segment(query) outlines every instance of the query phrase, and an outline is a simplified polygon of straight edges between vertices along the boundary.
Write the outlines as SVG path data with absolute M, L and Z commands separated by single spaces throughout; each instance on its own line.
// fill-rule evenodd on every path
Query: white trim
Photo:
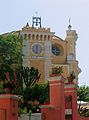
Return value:
M 72 113 L 72 109 L 65 109 L 65 115 L 71 115 Z
M 18 99 L 18 96 L 14 95 L 0 95 L 0 99 L 6 99 L 10 98 L 14 99 Z
M 50 76 L 49 81 L 57 81 L 55 80 L 59 81 L 63 79 L 62 76 L 56 76 L 58 77 L 54 76 L 52 77 L 51 78 Z
M 40 108 L 45 108 L 54 109 L 55 107 L 51 105 L 41 105 Z
M 56 85 L 54 86 L 61 85 L 61 83 L 52 83 L 54 84 L 50 84 L 50 86 L 53 86 Z
M 63 92 L 75 92 L 75 90 L 66 90 Z
M 69 85 L 65 85 L 65 88 L 75 88 L 75 84 L 67 84 Z

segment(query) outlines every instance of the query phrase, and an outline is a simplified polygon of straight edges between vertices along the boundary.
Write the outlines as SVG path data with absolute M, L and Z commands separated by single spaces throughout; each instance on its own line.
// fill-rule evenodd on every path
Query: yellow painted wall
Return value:
M 30 66 L 38 69 L 39 71 L 40 74 L 41 72 L 41 78 L 40 76 L 39 83 L 40 83 L 44 82 L 45 78 L 44 80 L 45 76 L 44 75 L 45 71 L 43 70 L 45 70 L 44 66 L 45 68 L 44 64 L 44 60 L 42 59 L 39 60 L 35 59 L 31 59 L 30 62 Z

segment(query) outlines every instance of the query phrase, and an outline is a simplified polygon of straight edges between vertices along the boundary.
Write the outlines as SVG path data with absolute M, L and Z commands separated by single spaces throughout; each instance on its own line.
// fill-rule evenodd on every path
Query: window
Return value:
M 31 39 L 31 34 L 30 35 L 29 33 L 28 38 Z
M 59 56 L 61 51 L 60 52 L 60 48 L 58 46 L 54 45 L 52 45 L 52 53 L 57 56 Z
M 24 34 L 24 39 L 27 39 L 27 34 Z
M 48 40 L 50 40 L 50 35 L 48 35 Z
M 46 40 L 46 35 L 44 35 L 44 40 Z
M 44 39 L 43 38 L 43 37 L 44 36 L 40 35 L 40 40 Z
M 36 40 L 38 40 L 39 39 L 39 35 L 37 33 Z
M 33 33 L 32 38 L 33 41 L 35 39 L 35 35 Z

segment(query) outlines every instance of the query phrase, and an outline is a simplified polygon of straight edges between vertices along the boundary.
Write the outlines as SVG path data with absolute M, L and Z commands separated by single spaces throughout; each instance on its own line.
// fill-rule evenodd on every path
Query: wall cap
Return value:
M 7 98 L 12 99 L 18 99 L 18 96 L 17 95 L 7 94 L 1 94 L 0 97 L 0 99 L 9 99 Z

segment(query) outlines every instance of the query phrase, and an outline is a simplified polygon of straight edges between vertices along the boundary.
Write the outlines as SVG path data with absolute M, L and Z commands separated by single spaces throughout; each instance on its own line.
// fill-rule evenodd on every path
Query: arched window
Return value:
M 24 34 L 24 39 L 27 39 L 27 34 Z
M 45 41 L 47 36 L 45 35 L 44 35 L 44 39 Z
M 27 38 L 31 40 L 31 34 L 29 34 L 28 36 L 29 37 Z
M 61 55 L 61 57 L 64 53 L 63 47 L 60 45 L 56 44 L 52 44 L 52 53 L 57 56 Z
M 48 40 L 50 40 L 50 35 L 48 35 Z
M 39 35 L 37 33 L 36 38 L 36 40 L 39 40 Z
M 57 56 L 61 55 L 60 54 L 60 48 L 58 46 L 54 45 L 52 45 L 52 53 Z
M 43 35 L 40 35 L 40 40 L 42 40 L 43 39 Z
M 35 39 L 35 35 L 33 33 L 32 38 L 33 41 Z

